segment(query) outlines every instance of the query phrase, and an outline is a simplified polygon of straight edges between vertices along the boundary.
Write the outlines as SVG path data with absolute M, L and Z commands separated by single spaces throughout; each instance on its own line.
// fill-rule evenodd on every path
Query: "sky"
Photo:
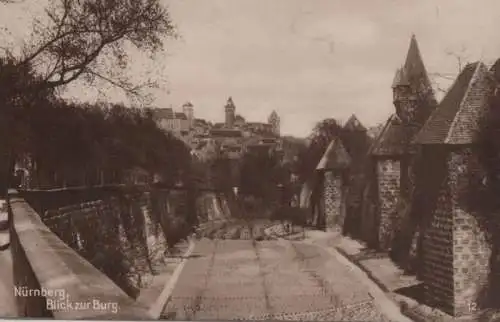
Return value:
M 432 78 L 441 89 L 446 89 L 453 81 L 436 75 L 456 76 L 459 69 L 457 55 L 464 62 L 483 61 L 491 63 L 500 56 L 500 39 L 497 32 L 500 26 L 500 0 L 421 0 L 417 1 L 369 0 L 164 0 L 179 34 L 179 39 L 165 39 L 166 53 L 147 63 L 139 54 L 132 69 L 134 75 L 153 75 L 162 81 L 162 88 L 153 91 L 155 107 L 172 107 L 180 110 L 182 104 L 189 100 L 194 105 L 195 116 L 216 122 L 224 121 L 224 104 L 231 95 L 236 106 L 236 111 L 250 121 L 265 121 L 273 109 L 281 116 L 282 134 L 305 136 L 309 134 L 315 123 L 325 118 L 334 118 L 344 121 L 352 114 L 356 114 L 360 121 L 368 127 L 385 121 L 393 111 L 391 83 L 396 69 L 403 64 L 412 34 L 416 36 L 426 67 Z M 0 25 L 10 30 L 13 38 L 26 39 L 31 19 L 41 12 L 43 1 L 37 0 L 37 10 L 33 4 L 10 5 L 0 8 Z M 76 83 L 67 90 L 66 97 L 88 100 L 96 99 L 96 92 Z M 124 100 L 118 93 L 110 92 L 109 100 Z

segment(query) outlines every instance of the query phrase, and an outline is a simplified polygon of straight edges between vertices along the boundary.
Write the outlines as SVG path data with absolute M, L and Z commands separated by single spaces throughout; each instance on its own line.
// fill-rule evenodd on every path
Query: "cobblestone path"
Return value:
M 265 320 L 269 319 L 288 320 L 385 321 L 390 321 L 380 313 L 364 284 L 348 268 L 331 257 L 322 249 L 313 245 L 282 240 L 257 242 L 249 240 L 215 240 L 203 239 L 198 241 L 193 253 L 183 270 L 163 314 L 177 320 L 191 319 L 198 320 L 225 320 L 244 319 Z

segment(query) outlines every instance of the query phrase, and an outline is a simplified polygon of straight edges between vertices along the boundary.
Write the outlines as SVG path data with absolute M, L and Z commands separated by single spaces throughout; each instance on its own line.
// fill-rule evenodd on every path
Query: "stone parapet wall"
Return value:
M 396 230 L 398 229 L 399 218 L 395 218 L 398 214 L 394 211 L 397 205 L 400 194 L 401 188 L 400 184 L 401 180 L 401 163 L 396 160 L 385 159 L 383 160 L 377 160 L 376 167 L 378 190 L 378 209 L 379 213 L 378 230 L 378 245 L 381 250 L 389 250 Z
M 55 293 L 44 296 L 16 296 L 19 316 L 43 318 L 51 317 L 68 320 L 81 319 L 108 319 L 139 320 L 151 318 L 148 314 L 147 308 L 139 305 L 105 275 L 83 258 L 74 250 L 54 234 L 42 221 L 39 216 L 24 199 L 20 198 L 15 192 L 10 192 L 9 197 L 9 210 L 13 219 L 11 230 L 15 286 L 29 290 L 51 290 Z M 92 304 L 79 310 L 51 309 L 51 304 L 66 301 Z M 103 303 L 115 303 L 118 309 L 114 310 L 113 306 L 109 306 L 105 309 L 93 305 L 94 302 Z

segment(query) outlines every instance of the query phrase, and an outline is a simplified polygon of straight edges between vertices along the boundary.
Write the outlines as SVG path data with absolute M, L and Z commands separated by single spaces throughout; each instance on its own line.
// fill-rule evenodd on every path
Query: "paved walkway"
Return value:
M 189 319 L 193 320 L 206 319 L 218 320 L 227 319 L 239 319 L 322 320 L 352 321 L 357 320 L 392 321 L 382 314 L 370 293 L 369 289 L 348 266 L 340 262 L 323 248 L 307 243 L 282 240 L 256 242 L 245 240 L 212 240 L 204 239 L 197 242 L 192 259 L 188 260 L 173 291 L 171 299 L 164 311 L 163 315 L 178 320 Z

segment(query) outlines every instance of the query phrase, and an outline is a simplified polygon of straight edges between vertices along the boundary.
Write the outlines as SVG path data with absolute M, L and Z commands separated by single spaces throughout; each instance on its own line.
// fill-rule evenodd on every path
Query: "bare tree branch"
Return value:
M 146 85 L 135 86 L 127 80 L 121 79 L 115 79 L 98 71 L 96 67 L 108 64 L 111 69 L 122 70 L 127 68 L 128 53 L 126 49 L 128 44 L 148 54 L 153 54 L 163 50 L 163 41 L 165 37 L 176 36 L 174 27 L 171 22 L 167 10 L 161 4 L 161 0 L 51 0 L 49 7 L 45 10 L 46 19 L 37 20 L 32 32 L 32 39 L 25 47 L 23 55 L 18 60 L 18 66 L 33 66 L 41 75 L 41 81 L 36 84 L 37 88 L 25 88 L 30 91 L 46 88 L 55 88 L 66 85 L 83 76 L 85 81 L 97 77 L 123 90 L 128 94 L 138 94 L 138 89 Z M 0 0 L 4 4 L 11 0 Z M 104 62 L 103 58 L 111 58 Z M 48 21 L 43 24 L 39 21 Z

